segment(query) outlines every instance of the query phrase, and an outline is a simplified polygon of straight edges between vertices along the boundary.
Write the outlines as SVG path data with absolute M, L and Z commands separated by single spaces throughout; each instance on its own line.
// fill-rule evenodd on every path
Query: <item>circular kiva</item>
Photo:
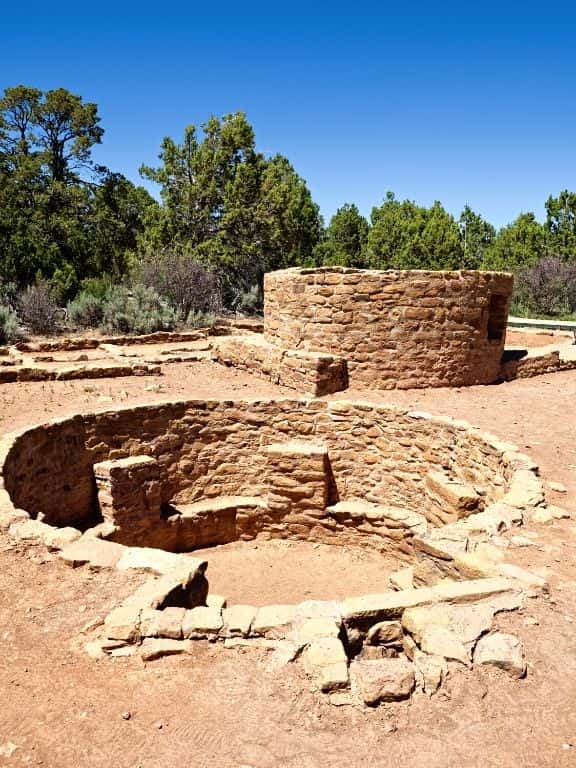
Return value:
M 520 607 L 522 589 L 546 588 L 543 580 L 500 561 L 482 556 L 479 547 L 503 529 L 522 522 L 523 515 L 544 505 L 543 489 L 533 462 L 514 447 L 459 421 L 359 402 L 293 399 L 264 401 L 199 401 L 171 402 L 75 416 L 5 436 L 0 445 L 0 524 L 19 540 L 40 539 L 71 565 L 143 569 L 156 574 L 107 617 L 99 648 L 113 653 L 126 644 L 141 648 L 147 658 L 183 650 L 192 638 L 277 642 L 280 661 L 303 655 L 308 669 L 324 692 L 348 686 L 351 657 L 365 703 L 411 695 L 417 665 L 434 676 L 418 654 L 434 656 L 441 681 L 446 657 L 470 665 L 478 635 L 489 630 L 494 612 Z M 404 568 L 398 572 L 394 591 L 333 602 L 310 601 L 296 606 L 226 606 L 225 600 L 207 594 L 206 561 L 184 554 L 206 546 L 260 537 L 297 539 L 332 544 L 370 547 L 396 557 Z M 393 677 L 396 693 L 374 693 L 372 661 L 386 680 Z M 521 653 L 510 639 L 504 652 L 514 655 L 514 674 L 523 672 Z M 496 652 L 489 643 L 482 651 L 484 661 Z M 476 614 L 468 614 L 472 600 Z

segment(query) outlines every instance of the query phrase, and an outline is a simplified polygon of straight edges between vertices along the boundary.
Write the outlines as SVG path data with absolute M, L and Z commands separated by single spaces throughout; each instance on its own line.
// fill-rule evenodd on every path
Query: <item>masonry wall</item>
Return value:
M 456 386 L 494 382 L 499 376 L 513 277 L 507 273 L 468 271 L 399 271 L 361 270 L 332 267 L 313 269 L 289 269 L 265 274 L 264 293 L 265 338 L 283 348 L 329 353 L 347 359 L 350 384 L 369 385 L 376 388 L 398 388 Z
M 210 497 L 237 495 L 263 497 L 268 493 L 266 446 L 292 440 L 311 441 L 327 448 L 332 482 L 330 502 L 362 500 L 412 509 L 422 513 L 435 507 L 426 494 L 426 475 L 432 470 L 473 485 L 487 503 L 503 495 L 509 470 L 501 450 L 466 425 L 386 407 L 375 407 L 360 403 L 288 400 L 256 402 L 214 402 L 194 401 L 151 405 L 80 417 L 29 430 L 14 438 L 1 469 L 4 484 L 15 505 L 56 525 L 80 525 L 94 519 L 96 499 L 93 465 L 101 461 L 148 454 L 158 461 L 161 502 L 185 503 Z

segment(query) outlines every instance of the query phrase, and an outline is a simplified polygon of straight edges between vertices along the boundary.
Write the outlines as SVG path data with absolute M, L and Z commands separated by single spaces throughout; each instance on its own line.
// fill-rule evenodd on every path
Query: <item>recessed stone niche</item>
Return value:
M 486 554 L 485 543 L 502 530 L 521 523 L 524 513 L 544 505 L 544 493 L 533 462 L 510 445 L 454 420 L 359 402 L 311 400 L 172 402 L 73 417 L 6 436 L 0 445 L 0 522 L 19 540 L 40 539 L 70 564 L 145 570 L 157 574 L 107 616 L 100 649 L 113 653 L 127 646 L 141 649 L 146 658 L 187 649 L 191 638 L 223 639 L 230 646 L 250 641 L 273 644 L 280 659 L 301 658 L 323 692 L 348 687 L 351 673 L 367 704 L 411 694 L 418 674 L 444 679 L 446 658 L 470 666 L 479 636 L 488 632 L 495 612 L 520 607 L 523 588 L 546 588 L 545 581 Z M 370 548 L 397 559 L 400 570 L 391 581 L 392 589 L 373 595 L 353 596 L 343 601 L 312 601 L 264 606 L 232 605 L 208 592 L 206 547 L 257 538 L 299 540 Z M 509 638 L 501 660 L 521 675 L 525 667 L 519 648 Z M 479 655 L 483 664 L 498 651 L 498 636 Z M 202 559 L 185 554 L 203 548 Z

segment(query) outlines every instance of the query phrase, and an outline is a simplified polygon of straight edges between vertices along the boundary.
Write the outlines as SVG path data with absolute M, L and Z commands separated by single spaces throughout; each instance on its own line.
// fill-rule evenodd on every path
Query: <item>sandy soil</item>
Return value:
M 398 568 L 405 567 L 407 563 L 391 555 L 387 556 L 365 549 L 353 547 L 340 547 L 305 542 L 281 541 L 234 542 L 230 544 L 195 550 L 194 555 L 208 560 L 209 566 L 207 574 L 211 592 L 225 596 L 230 604 L 264 605 L 274 603 L 296 603 L 308 600 L 338 600 L 367 593 L 385 591 L 389 588 L 388 575 Z
M 194 768 L 335 768 L 366 765 L 438 768 L 566 768 L 576 765 L 576 526 L 571 520 L 527 529 L 536 536 L 534 546 L 509 550 L 509 560 L 549 575 L 551 597 L 531 600 L 521 612 L 501 618 L 499 623 L 522 637 L 530 665 L 527 679 L 516 682 L 497 672 L 457 670 L 439 695 L 371 710 L 332 706 L 326 698 L 311 693 L 299 665 L 289 665 L 280 672 L 269 669 L 265 651 L 230 651 L 198 642 L 191 657 L 166 659 L 147 664 L 130 659 L 94 661 L 78 651 L 80 631 L 89 622 L 102 616 L 143 577 L 69 569 L 43 550 L 18 546 L 0 537 L 0 766 L 151 768 L 185 765 Z M 540 463 L 544 478 L 565 483 L 568 494 L 549 493 L 552 500 L 576 512 L 576 371 L 494 386 L 462 389 L 377 393 L 348 391 L 346 395 L 457 416 L 517 443 Z M 176 398 L 294 396 L 289 392 L 243 373 L 203 363 L 166 366 L 165 376 L 97 381 L 9 384 L 0 386 L 0 433 L 82 410 Z M 313 567 L 323 585 L 335 563 L 314 549 Z M 354 583 L 346 566 L 336 572 L 339 590 L 345 580 Z M 221 586 L 229 576 L 223 571 Z
M 573 335 L 568 332 L 537 330 L 523 330 L 507 329 L 506 336 L 506 347 L 518 349 L 521 348 L 532 348 L 546 346 L 553 344 L 570 344 L 573 340 Z

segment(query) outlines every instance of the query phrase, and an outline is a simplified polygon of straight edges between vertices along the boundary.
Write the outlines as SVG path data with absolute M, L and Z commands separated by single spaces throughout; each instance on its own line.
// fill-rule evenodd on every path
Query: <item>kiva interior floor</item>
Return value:
M 388 575 L 404 564 L 396 558 L 365 549 L 352 547 L 341 547 L 298 541 L 276 540 L 270 541 L 256 540 L 247 542 L 237 542 L 196 550 L 192 553 L 195 558 L 207 559 L 209 564 L 207 574 L 211 594 L 218 594 L 227 598 L 229 604 L 247 604 L 258 606 L 274 603 L 297 603 L 307 600 L 340 600 L 346 597 L 374 592 L 383 592 L 389 590 Z

